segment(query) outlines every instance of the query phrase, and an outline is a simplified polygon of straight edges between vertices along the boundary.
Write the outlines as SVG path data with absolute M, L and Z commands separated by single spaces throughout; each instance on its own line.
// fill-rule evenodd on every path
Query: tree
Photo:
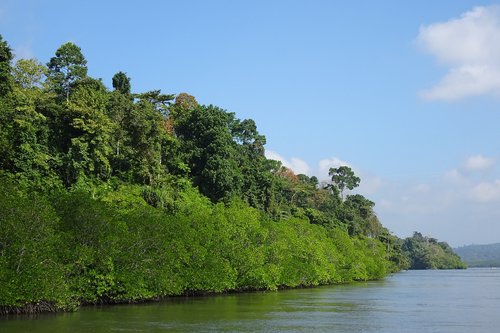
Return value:
M 410 269 L 457 269 L 466 268 L 466 264 L 462 262 L 460 258 L 451 248 L 446 242 L 438 242 L 436 239 L 423 236 L 420 232 L 414 232 L 413 236 L 405 239 L 402 248 L 404 254 L 410 259 L 411 263 Z
M 0 166 L 16 175 L 17 179 L 22 182 L 28 181 L 36 189 L 50 189 L 55 183 L 55 174 L 51 168 L 53 160 L 49 153 L 48 143 L 49 131 L 47 117 L 40 112 L 39 106 L 49 95 L 41 89 L 43 74 L 46 68 L 34 59 L 22 59 L 17 61 L 12 71 L 13 84 L 8 95 L 3 98 L 0 117 Z
M 130 135 L 127 120 L 130 116 L 134 107 L 133 98 L 131 94 L 131 89 L 130 78 L 124 73 L 120 71 L 113 76 L 112 81 L 114 91 L 110 93 L 109 100 L 107 107 L 107 116 L 111 119 L 113 127 L 111 135 L 111 145 L 114 149 L 110 159 L 112 163 L 113 172 L 124 175 L 131 170 L 131 162 L 133 159 L 134 152 L 130 144 Z
M 155 109 L 155 105 L 147 100 L 141 100 L 135 104 L 129 112 L 125 114 L 124 125 L 128 133 L 127 144 L 130 148 L 132 155 L 128 156 L 135 179 L 142 183 L 150 185 L 155 185 L 164 171 L 162 164 L 162 143 L 166 133 L 163 124 L 164 118 L 160 112 Z
M 37 88 L 42 88 L 44 78 L 47 73 L 47 69 L 45 66 L 35 59 L 19 59 L 16 63 L 13 69 L 13 74 L 14 80 L 20 87 L 24 89 L 31 90 Z
M 259 153 L 263 155 L 264 154 L 263 145 L 267 142 L 264 136 L 259 134 L 254 120 L 250 119 L 245 119 L 242 121 L 236 120 L 234 124 L 231 129 L 233 137 L 235 138 L 237 142 L 243 145 L 251 145 L 256 144 L 258 147 Z
M 237 156 L 238 158 L 237 162 L 242 175 L 241 197 L 253 207 L 263 209 L 265 206 L 268 188 L 270 184 L 269 179 L 271 175 L 267 168 L 266 159 L 264 153 L 264 146 L 266 142 L 266 138 L 257 131 L 257 127 L 253 119 L 239 120 L 235 119 L 230 129 L 233 137 L 233 141 L 237 142 L 236 148 L 238 152 Z
M 199 105 L 194 96 L 190 95 L 186 93 L 181 93 L 175 98 L 174 107 L 174 108 L 179 109 L 180 112 L 185 111 L 193 110 L 199 106 Z
M 195 183 L 203 193 L 215 202 L 220 200 L 227 199 L 234 195 L 241 193 L 242 176 L 238 162 L 238 149 L 231 133 L 231 127 L 235 120 L 233 113 L 229 113 L 217 107 L 211 106 L 201 106 L 194 110 L 187 111 L 180 119 L 176 119 L 176 125 L 175 130 L 182 143 L 182 150 L 187 165 L 191 166 L 191 175 Z
M 109 161 L 109 157 L 112 151 L 110 144 L 110 137 L 112 126 L 110 119 L 106 114 L 106 108 L 108 97 L 106 90 L 101 81 L 89 78 L 78 82 L 67 104 L 67 118 L 71 120 L 69 124 L 71 130 L 69 139 L 70 141 L 69 150 L 67 154 L 68 172 L 66 181 L 70 184 L 78 179 L 82 176 L 96 176 L 101 179 L 108 179 L 112 170 Z
M 112 81 L 113 88 L 121 93 L 125 95 L 129 95 L 131 91 L 131 89 L 130 78 L 126 76 L 126 74 L 120 71 L 113 76 Z
M 110 159 L 112 165 L 113 173 L 124 174 L 131 170 L 131 164 L 134 154 L 132 147 L 130 145 L 130 136 L 127 125 L 127 120 L 134 107 L 132 99 L 128 96 L 123 94 L 117 90 L 110 93 L 109 100 L 107 107 L 107 114 L 112 122 L 113 127 L 110 139 L 111 140 L 110 144 L 113 149 Z
M 0 35 L 0 168 L 6 168 L 10 166 L 10 160 L 8 156 L 11 152 L 11 139 L 10 134 L 12 126 L 12 122 L 11 120 L 14 110 L 11 100 L 5 97 L 13 90 L 13 79 L 11 73 L 11 61 L 13 57 L 12 51 L 6 41 L 4 41 L 2 35 Z
M 187 117 L 189 113 L 199 107 L 199 105 L 194 96 L 190 95 L 186 93 L 180 93 L 175 99 L 174 103 L 169 107 L 169 112 L 168 117 L 166 120 L 166 125 L 168 128 L 169 133 L 174 134 L 174 129 L 177 123 L 183 123 L 183 118 Z
M 175 99 L 175 95 L 171 94 L 162 94 L 160 90 L 154 90 L 143 93 L 137 94 L 134 96 L 140 100 L 147 102 L 153 105 L 154 109 L 159 112 L 164 116 L 168 116 L 169 112 L 169 108 L 171 101 Z
M 4 41 L 2 35 L 0 35 L 0 97 L 4 96 L 11 92 L 13 87 L 13 81 L 11 73 L 11 62 L 13 58 L 13 53 L 6 41 Z
M 344 191 L 347 187 L 347 189 L 351 190 L 358 186 L 360 182 L 360 178 L 356 176 L 351 168 L 347 166 L 341 166 L 337 168 L 329 168 L 329 174 L 331 177 L 333 186 L 335 186 L 340 192 L 342 200 L 344 199 Z
M 343 219 L 348 225 L 348 230 L 351 235 L 357 235 L 361 234 L 370 237 L 377 237 L 381 231 L 382 227 L 376 215 L 373 210 L 375 203 L 367 199 L 363 196 L 359 194 L 348 195 L 343 205 L 339 211 L 344 215 Z
M 9 144 L 9 149 L 3 153 L 4 167 L 15 174 L 18 179 L 25 179 L 31 181 L 32 184 L 44 188 L 50 187 L 48 180 L 53 176 L 50 167 L 52 159 L 48 151 L 48 138 L 49 130 L 47 122 L 47 118 L 36 109 L 39 100 L 34 91 L 27 91 L 16 87 L 11 95 L 11 108 L 5 109 L 1 118 L 2 122 L 6 121 L 2 129 L 7 136 Z
M 51 58 L 47 65 L 49 70 L 48 73 L 48 78 L 51 85 L 51 89 L 58 94 L 60 98 L 64 98 L 69 101 L 69 94 L 72 87 L 75 82 L 87 76 L 87 68 L 86 66 L 87 62 L 81 51 L 80 47 L 70 42 L 69 42 L 62 45 L 56 52 L 55 57 Z

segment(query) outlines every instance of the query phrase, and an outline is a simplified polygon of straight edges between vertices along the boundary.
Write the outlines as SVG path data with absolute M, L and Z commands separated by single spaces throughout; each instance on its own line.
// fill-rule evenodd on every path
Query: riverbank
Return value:
M 92 308 L 96 306 L 132 305 L 143 304 L 150 304 L 166 302 L 174 302 L 180 299 L 193 299 L 209 297 L 217 297 L 227 295 L 250 294 L 254 293 L 273 292 L 271 293 L 302 289 L 308 289 L 322 287 L 331 287 L 345 285 L 354 285 L 365 282 L 382 280 L 386 277 L 376 279 L 344 282 L 339 282 L 334 284 L 302 285 L 292 287 L 286 286 L 279 286 L 276 290 L 262 289 L 250 289 L 230 290 L 222 292 L 216 292 L 194 291 L 178 295 L 173 295 L 161 297 L 155 297 L 147 299 L 125 300 L 115 300 L 104 303 L 88 303 L 66 308 L 59 308 L 56 304 L 43 301 L 25 305 L 21 307 L 12 306 L 10 307 L 0 307 L 0 316 L 19 315 L 33 315 L 45 313 L 68 312 L 73 312 L 83 308 Z

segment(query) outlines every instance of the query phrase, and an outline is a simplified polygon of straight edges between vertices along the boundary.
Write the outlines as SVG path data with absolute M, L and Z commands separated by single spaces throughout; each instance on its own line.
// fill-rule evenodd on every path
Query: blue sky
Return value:
M 233 112 L 240 118 L 253 118 L 267 139 L 267 155 L 282 161 L 296 172 L 326 178 L 329 166 L 350 165 L 363 178 L 358 191 L 376 202 L 376 211 L 383 224 L 399 236 L 406 237 L 416 230 L 454 245 L 500 242 L 500 152 L 500 3 L 472 1 L 276 1 L 52 1 L 0 0 L 0 32 L 20 58 L 34 57 L 46 64 L 61 44 L 70 41 L 80 46 L 88 61 L 89 73 L 111 86 L 111 76 L 122 70 L 131 77 L 134 92 L 161 88 L 164 93 L 189 92 L 202 104 L 213 104 Z

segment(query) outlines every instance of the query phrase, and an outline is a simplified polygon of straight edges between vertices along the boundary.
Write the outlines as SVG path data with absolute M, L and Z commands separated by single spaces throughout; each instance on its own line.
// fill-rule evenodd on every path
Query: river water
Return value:
M 394 274 L 381 281 L 274 292 L 260 292 L 203 297 L 175 298 L 158 303 L 83 308 L 74 313 L 46 314 L 33 317 L 15 316 L 0 319 L 0 332 L 48 332 L 88 332 L 92 333 L 109 332 L 395 332 L 456 332 L 500 332 L 500 269 L 469 269 L 442 271 L 410 271 Z

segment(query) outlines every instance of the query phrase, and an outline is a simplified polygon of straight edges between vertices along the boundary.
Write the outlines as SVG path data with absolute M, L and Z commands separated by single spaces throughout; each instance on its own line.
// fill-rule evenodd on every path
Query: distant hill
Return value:
M 468 245 L 460 247 L 454 249 L 457 254 L 467 263 L 469 267 L 500 267 L 500 243 L 494 243 L 496 244 L 480 245 Z

